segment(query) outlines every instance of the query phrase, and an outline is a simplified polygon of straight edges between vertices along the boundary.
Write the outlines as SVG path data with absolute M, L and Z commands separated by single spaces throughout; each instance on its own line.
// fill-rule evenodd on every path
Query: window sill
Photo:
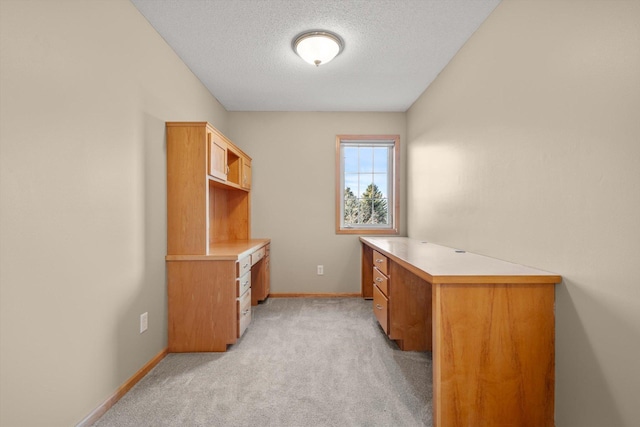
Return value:
M 351 228 L 346 229 L 336 229 L 336 234 L 364 235 L 398 235 L 400 230 L 394 229 L 373 229 Z

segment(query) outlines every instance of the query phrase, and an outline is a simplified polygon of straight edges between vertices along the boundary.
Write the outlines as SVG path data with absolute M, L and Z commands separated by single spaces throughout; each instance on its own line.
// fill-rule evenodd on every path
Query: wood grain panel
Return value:
M 237 325 L 235 276 L 235 261 L 230 261 L 167 261 L 169 320 L 168 318 L 169 352 L 226 351 L 227 345 L 235 343 L 237 336 Z
M 390 259 L 388 263 L 389 277 L 388 289 L 389 301 L 389 337 L 397 341 L 398 345 L 402 350 L 411 351 L 432 351 L 432 315 L 431 311 L 432 301 L 432 289 L 431 284 L 405 269 Z
M 250 209 L 249 200 L 250 196 L 248 192 L 219 186 L 215 181 L 209 181 L 209 195 L 210 229 L 209 244 L 239 240 L 245 240 L 249 239 L 250 233 Z
M 369 299 L 373 298 L 373 252 L 372 248 L 362 242 L 361 261 L 361 286 L 362 298 Z
M 554 425 L 554 286 L 546 284 L 521 284 L 473 285 L 458 284 L 454 285 L 434 285 L 433 311 L 434 315 L 434 426 L 489 426 L 550 427 Z
M 251 267 L 252 284 L 251 285 L 251 305 L 256 306 L 260 302 L 267 298 L 266 287 L 265 275 L 266 263 L 264 258 L 263 258 Z
M 167 254 L 206 254 L 207 246 L 207 183 L 206 175 L 207 161 L 206 130 L 205 126 L 197 127 L 178 127 L 167 125 Z
M 265 264 L 264 278 L 265 298 L 269 296 L 270 292 L 271 279 L 270 268 L 271 264 L 270 263 L 269 246 L 267 246 L 267 255 L 264 260 Z
M 227 215 L 228 222 L 227 224 L 230 240 L 245 240 L 250 238 L 250 205 L 249 201 L 250 197 L 248 192 L 240 190 L 229 190 L 227 197 L 228 208 Z
M 215 185 L 210 180 L 209 185 L 209 201 L 210 223 L 209 240 L 210 244 L 229 240 L 229 233 L 227 225 L 228 220 L 227 215 L 228 210 L 227 201 L 227 197 L 228 191 Z

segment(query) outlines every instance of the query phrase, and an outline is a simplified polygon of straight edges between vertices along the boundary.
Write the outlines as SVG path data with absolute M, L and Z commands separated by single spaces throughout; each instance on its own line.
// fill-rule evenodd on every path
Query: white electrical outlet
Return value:
M 146 312 L 140 315 L 140 333 L 141 333 L 145 332 L 148 328 L 148 312 Z
M 323 265 L 317 265 L 317 275 L 322 275 L 324 274 L 324 270 Z

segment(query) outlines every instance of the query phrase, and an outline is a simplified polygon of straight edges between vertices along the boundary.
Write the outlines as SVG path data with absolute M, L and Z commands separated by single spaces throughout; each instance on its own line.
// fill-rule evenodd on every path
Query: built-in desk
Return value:
M 271 239 L 250 239 L 241 241 L 210 243 L 207 255 L 166 255 L 168 290 L 168 348 L 170 352 L 195 352 L 226 351 L 228 345 L 236 343 L 250 324 L 252 301 L 264 300 L 268 291 L 264 285 L 268 280 L 268 252 Z
M 374 311 L 386 333 L 398 342 L 401 349 L 433 351 L 433 418 L 435 427 L 456 426 L 487 426 L 554 427 L 555 340 L 554 323 L 554 284 L 562 282 L 561 276 L 552 273 L 475 254 L 404 237 L 362 237 L 362 295 L 374 299 Z

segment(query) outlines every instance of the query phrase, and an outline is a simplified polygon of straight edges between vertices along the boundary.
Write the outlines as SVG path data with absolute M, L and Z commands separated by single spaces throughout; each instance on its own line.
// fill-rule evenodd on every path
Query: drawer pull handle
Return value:
M 376 308 L 380 310 L 384 309 L 383 308 L 380 304 L 376 304 Z
M 243 269 L 247 268 L 249 265 L 247 262 L 245 265 L 244 263 Z
M 383 281 L 382 278 L 378 277 L 377 276 L 375 280 L 378 282 L 382 282 Z
M 376 259 L 375 262 L 377 263 L 381 263 L 385 260 L 381 259 Z
M 242 313 L 243 317 L 244 316 L 249 313 L 250 310 L 249 309 L 245 309 Z
M 246 281 L 241 285 L 244 287 L 249 285 L 249 281 L 248 280 Z

